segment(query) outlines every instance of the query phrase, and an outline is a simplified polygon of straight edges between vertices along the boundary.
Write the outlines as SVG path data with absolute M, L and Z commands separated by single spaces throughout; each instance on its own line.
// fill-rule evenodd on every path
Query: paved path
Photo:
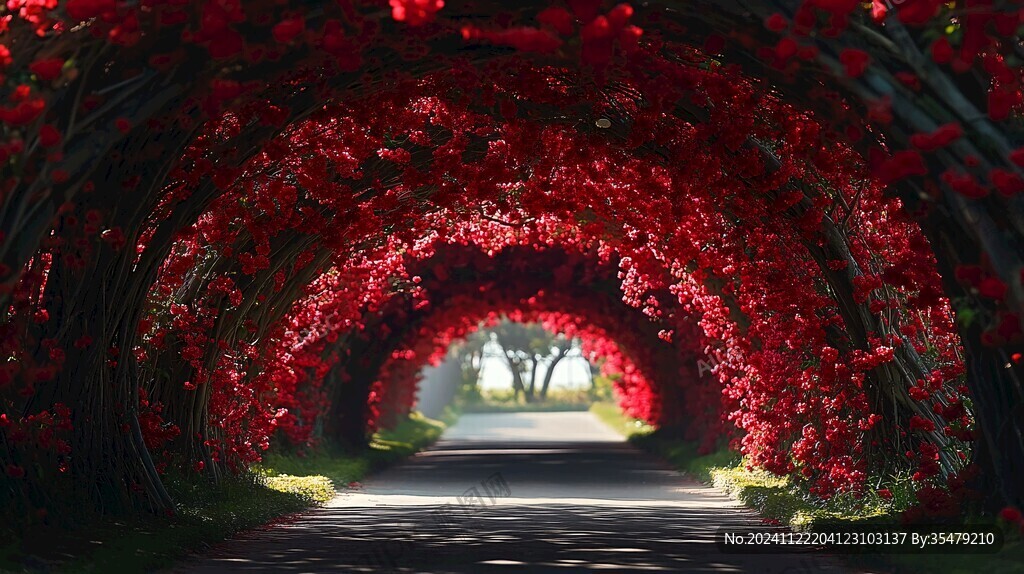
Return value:
M 311 511 L 292 521 L 225 542 L 204 555 L 183 562 L 174 572 L 221 573 L 272 573 L 329 572 L 472 574 L 527 572 L 558 573 L 625 572 L 738 572 L 777 573 L 846 572 L 831 558 L 807 555 L 741 555 L 720 553 L 712 539 L 716 527 L 760 525 L 759 518 L 714 490 L 685 478 L 662 463 L 630 446 L 588 412 L 466 415 L 433 448 L 367 480 L 362 489 L 341 493 L 328 506 Z

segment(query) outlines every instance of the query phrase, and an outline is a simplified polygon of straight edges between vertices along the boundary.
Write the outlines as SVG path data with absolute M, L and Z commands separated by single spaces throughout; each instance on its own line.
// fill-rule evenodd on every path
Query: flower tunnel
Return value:
M 575 335 L 620 378 L 618 399 L 630 413 L 711 445 L 729 442 L 751 465 L 801 481 L 819 498 L 877 488 L 882 476 L 911 474 L 925 514 L 957 513 L 974 490 L 988 493 L 990 505 L 1020 504 L 1024 442 L 1020 375 L 1024 153 L 1013 149 L 1021 106 L 1020 71 L 1009 64 L 1023 13 L 995 1 L 919 2 L 865 13 L 858 2 L 650 2 L 641 7 L 577 0 L 561 5 L 402 1 L 314 3 L 202 2 L 187 5 L 70 0 L 51 8 L 27 1 L 0 26 L 3 129 L 0 412 L 1 502 L 16 515 L 79 503 L 107 512 L 174 508 L 162 480 L 169 471 L 216 477 L 245 470 L 275 441 L 302 447 L 327 439 L 358 447 L 369 431 L 412 409 L 417 372 L 441 350 L 501 313 Z M 969 70 L 982 79 L 973 93 L 948 79 Z M 715 357 L 714 374 L 701 377 L 697 360 Z M 958 34 L 932 40 L 952 19 Z
M 661 394 L 694 389 L 698 372 L 693 370 L 696 338 L 673 337 L 686 343 L 682 348 L 659 337 L 665 335 L 641 310 L 623 303 L 616 274 L 619 268 L 615 260 L 594 263 L 579 252 L 566 252 L 562 247 L 547 247 L 543 251 L 516 245 L 490 255 L 476 246 L 447 247 L 433 254 L 415 277 L 421 291 L 403 301 L 401 306 L 380 319 L 385 328 L 376 328 L 369 333 L 387 333 L 387 340 L 373 343 L 374 363 L 379 365 L 380 374 L 373 382 L 376 399 L 391 417 L 409 408 L 421 368 L 440 360 L 451 345 L 484 325 L 492 324 L 503 316 L 516 321 L 540 323 L 550 331 L 581 339 L 584 354 L 601 360 L 606 374 L 618 377 L 616 390 L 626 411 L 655 425 L 679 427 L 685 423 L 683 413 L 669 410 L 684 405 L 683 401 L 658 399 Z M 721 437 L 721 430 L 688 428 L 694 436 Z M 705 400 L 686 402 L 696 410 L 709 405 Z M 359 416 L 357 431 L 365 432 L 365 416 Z M 343 402 L 344 407 L 363 406 L 359 400 Z M 430 301 L 429 306 L 417 310 L 417 301 Z M 712 415 L 718 415 L 717 403 L 710 401 Z M 717 416 L 712 416 L 702 424 L 717 424 Z

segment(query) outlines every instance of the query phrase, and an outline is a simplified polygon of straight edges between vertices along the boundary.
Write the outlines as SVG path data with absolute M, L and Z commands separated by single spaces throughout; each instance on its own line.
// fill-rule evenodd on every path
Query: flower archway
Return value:
M 813 1 L 760 5 L 688 3 L 683 11 L 654 2 L 642 9 L 577 0 L 551 8 L 399 1 L 292 6 L 233 2 L 141 6 L 76 0 L 54 7 L 26 3 L 3 21 L 0 55 L 9 104 L 2 108 L 5 164 L 2 259 L 5 361 L 0 373 L 5 475 L 20 485 L 2 494 L 14 509 L 88 498 L 100 506 L 172 506 L 159 477 L 172 464 L 215 475 L 253 463 L 279 429 L 298 438 L 300 423 L 324 415 L 351 437 L 365 429 L 364 407 L 371 394 L 407 408 L 412 393 L 370 389 L 382 374 L 410 382 L 372 343 L 396 327 L 457 321 L 484 316 L 469 295 L 458 298 L 459 271 L 477 274 L 446 245 L 476 246 L 488 260 L 523 266 L 558 251 L 577 262 L 544 278 L 563 290 L 599 288 L 649 320 L 668 350 L 717 356 L 716 392 L 701 391 L 739 432 L 738 445 L 755 466 L 805 479 L 817 496 L 860 490 L 888 464 L 913 472 L 923 492 L 956 496 L 971 455 L 1001 501 L 1019 503 L 1024 447 L 1020 426 L 1021 266 L 1020 154 L 1010 147 L 1021 103 L 1019 69 L 1010 66 L 1020 14 L 995 2 L 967 2 L 965 7 L 923 0 L 890 13 L 881 2 L 863 14 L 859 2 Z M 512 291 L 502 294 L 509 308 L 557 321 L 553 311 Z M 969 89 L 949 78 L 968 69 L 982 69 L 989 85 Z M 953 21 L 959 33 L 925 45 L 931 32 Z M 453 306 L 452 320 L 430 312 L 440 301 Z M 660 348 L 649 336 L 629 360 L 645 364 L 640 348 Z M 678 395 L 650 412 L 676 411 Z

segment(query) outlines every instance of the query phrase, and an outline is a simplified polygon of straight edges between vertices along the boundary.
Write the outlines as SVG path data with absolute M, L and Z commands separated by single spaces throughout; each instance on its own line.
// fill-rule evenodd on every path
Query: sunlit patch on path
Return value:
M 758 525 L 759 518 L 713 489 L 695 483 L 628 445 L 588 413 L 518 413 L 464 416 L 434 448 L 366 481 L 362 488 L 341 493 L 330 504 L 291 522 L 221 544 L 205 555 L 183 563 L 175 572 L 424 572 L 449 573 L 534 572 L 847 572 L 833 558 L 807 555 L 742 556 L 721 554 L 712 541 L 718 527 Z

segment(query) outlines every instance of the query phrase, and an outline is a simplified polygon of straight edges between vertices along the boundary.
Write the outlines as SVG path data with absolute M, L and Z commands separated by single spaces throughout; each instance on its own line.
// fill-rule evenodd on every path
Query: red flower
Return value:
M 924 151 L 932 151 L 946 146 L 962 136 L 963 131 L 958 123 L 948 123 L 938 128 L 934 131 L 930 133 L 921 133 L 912 135 L 910 139 L 912 145 Z
M 900 179 L 915 175 L 926 175 L 928 171 L 923 159 L 918 152 L 911 150 L 905 150 L 896 153 L 890 158 L 883 161 L 878 167 L 877 173 L 880 180 L 884 183 L 891 183 Z
M 13 464 L 6 464 L 5 471 L 8 476 L 14 479 L 18 479 L 23 478 L 26 474 L 25 470 L 20 466 Z
M 1000 511 L 999 516 L 1001 519 L 1011 523 L 1015 523 L 1022 520 L 1022 514 L 1020 510 L 1015 507 L 1008 507 L 1010 506 L 1004 508 Z
M 844 65 L 846 75 L 851 78 L 857 78 L 864 74 L 871 61 L 870 55 L 863 50 L 847 48 L 840 53 L 840 62 Z
M 872 19 L 877 23 L 883 22 L 888 14 L 888 7 L 884 0 L 873 0 L 872 5 Z
M 775 32 L 781 32 L 788 27 L 788 21 L 782 14 L 774 13 L 765 20 L 765 27 L 769 30 Z
M 622 3 L 615 6 L 607 15 L 607 19 L 613 32 L 617 32 L 627 25 L 634 13 L 632 6 L 626 3 Z
M 988 196 L 990 192 L 989 189 L 980 185 L 971 174 L 959 172 L 949 169 L 944 172 L 940 177 L 951 188 L 956 192 L 966 197 L 973 199 L 979 199 Z
M 799 47 L 796 41 L 790 37 L 782 37 L 777 43 L 775 49 L 775 55 L 778 59 L 783 61 L 788 60 L 794 56 L 797 52 Z
M 399 148 L 391 149 L 383 148 L 378 151 L 378 155 L 383 159 L 400 164 L 407 164 L 411 159 L 411 155 L 409 151 L 403 148 Z
M 988 114 L 991 119 L 997 121 L 1001 121 L 1007 119 L 1012 112 L 1013 108 L 1021 103 L 1022 95 L 1020 91 L 998 87 L 992 87 L 988 93 Z
M 520 27 L 497 31 L 487 31 L 471 26 L 464 26 L 461 31 L 463 38 L 467 40 L 484 40 L 496 45 L 503 45 L 512 47 L 522 52 L 550 53 L 556 51 L 563 43 L 561 39 L 545 30 L 527 27 Z
M 990 171 L 989 177 L 992 183 L 1003 196 L 1009 197 L 1018 193 L 1024 192 L 1024 179 L 1015 173 L 1001 168 L 995 168 Z
M 301 15 L 283 20 L 275 25 L 272 30 L 272 34 L 276 41 L 280 43 L 289 43 L 305 30 L 305 22 Z
M 953 54 L 953 49 L 945 35 L 933 43 L 931 48 L 932 58 L 936 63 L 943 64 L 947 64 L 952 60 Z
M 437 12 L 445 6 L 443 0 L 389 0 L 389 3 L 392 8 L 392 15 L 393 19 L 400 22 L 404 22 L 412 26 L 418 26 L 433 21 Z
M 623 28 L 618 37 L 620 46 L 625 53 L 630 54 L 635 52 L 639 46 L 639 40 L 643 34 L 643 30 L 636 26 L 632 25 L 628 25 Z
M 1004 299 L 1008 289 L 1007 285 L 999 279 L 994 277 L 989 277 L 982 280 L 977 287 L 978 291 L 982 296 L 993 299 L 998 300 Z
M 914 399 L 920 401 L 928 399 L 931 395 L 927 390 L 920 387 L 911 387 L 908 391 L 909 395 Z
M 916 0 L 913 2 L 902 2 L 899 6 L 898 15 L 901 22 L 909 24 L 924 24 L 934 17 L 940 6 L 944 3 L 943 0 Z
M 537 21 L 543 25 L 550 27 L 563 36 L 569 36 L 573 34 L 575 27 L 573 16 L 566 9 L 559 7 L 550 7 L 540 12 L 537 16 Z
M 29 124 L 41 115 L 47 105 L 42 98 L 32 98 L 21 101 L 13 108 L 4 107 L 0 107 L 0 121 L 4 122 L 13 126 L 23 126 Z
M 576 17 L 583 21 L 589 21 L 597 16 L 599 10 L 602 4 L 601 0 L 567 0 L 569 5 Z
M 931 432 L 935 430 L 935 426 L 934 422 L 918 415 L 913 415 L 910 420 L 909 426 L 911 430 L 920 430 L 926 432 Z
M 45 124 L 40 128 L 39 137 L 40 145 L 47 148 L 57 146 L 61 141 L 61 133 L 53 126 L 49 124 Z
M 1009 157 L 1010 161 L 1016 165 L 1020 167 L 1024 167 L 1024 148 L 1018 148 L 1009 153 Z
M 116 11 L 116 4 L 115 0 L 69 0 L 63 7 L 70 18 L 76 21 L 83 21 L 106 14 Z
M 63 58 L 50 58 L 36 61 L 29 65 L 30 71 L 43 81 L 52 81 L 58 78 L 62 71 L 65 61 Z

